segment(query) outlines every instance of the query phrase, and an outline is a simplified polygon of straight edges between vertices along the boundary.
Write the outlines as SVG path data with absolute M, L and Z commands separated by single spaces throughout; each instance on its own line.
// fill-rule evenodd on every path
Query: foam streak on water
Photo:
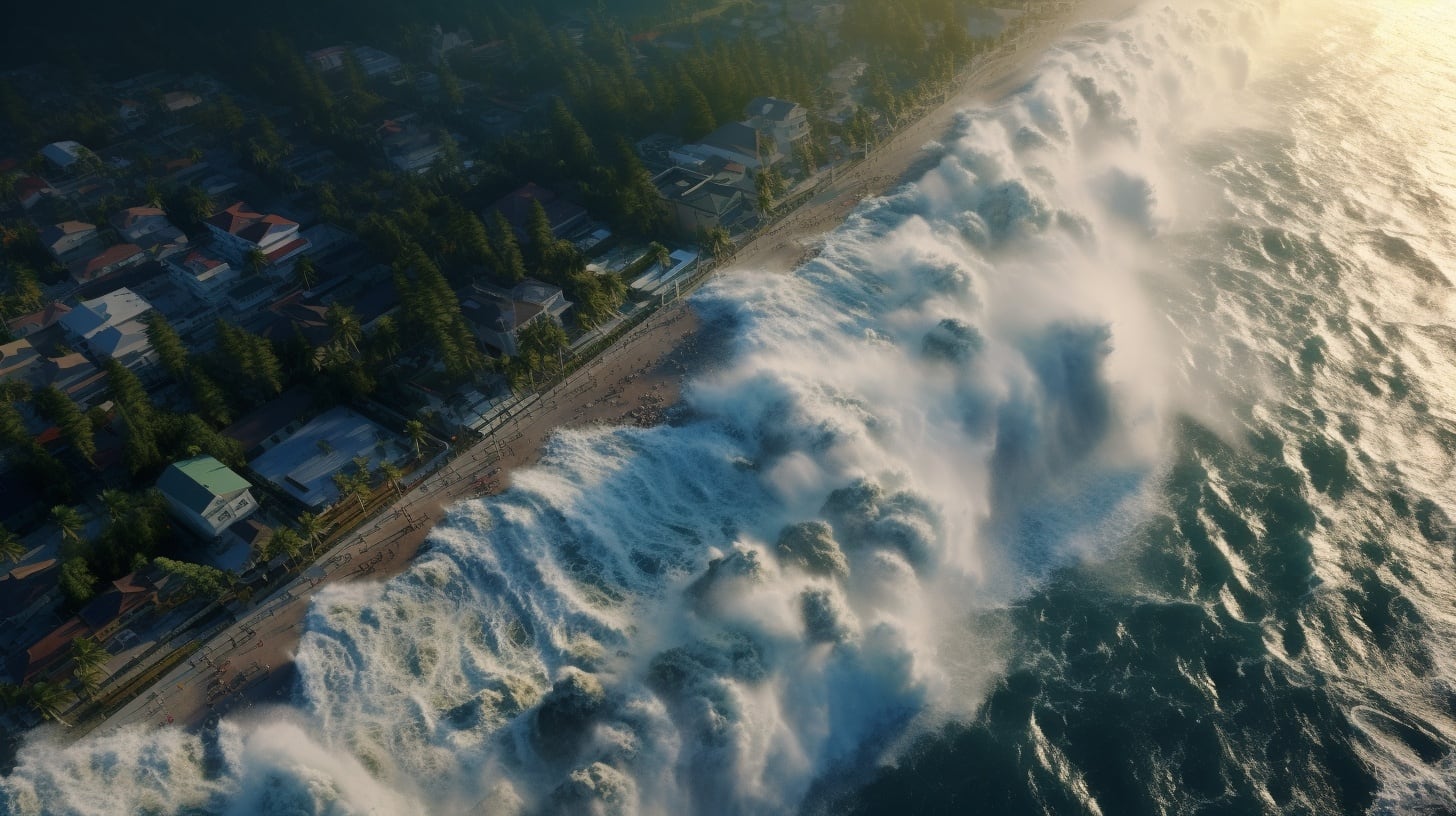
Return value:
M 727 364 L 688 386 L 690 417 L 671 427 L 564 431 L 506 496 L 460 506 L 409 572 L 384 584 L 329 588 L 314 602 L 301 649 L 298 711 L 262 722 L 226 723 L 215 738 L 130 731 L 58 750 L 36 739 L 0 787 L 0 811 L 22 813 L 780 813 L 798 810 L 1060 812 L 1324 812 L 1451 805 L 1452 614 L 1453 310 L 1449 287 L 1456 150 L 1439 128 L 1410 119 L 1422 99 L 1456 99 L 1456 70 L 1436 60 L 1452 15 L 1416 0 L 1382 14 L 1350 4 L 1192 0 L 1149 4 L 1116 23 L 1086 28 L 1044 57 L 1030 84 L 994 106 L 966 110 L 925 177 L 863 207 L 795 274 L 733 273 L 697 295 L 696 306 L 731 349 Z M 1386 78 L 1411 71 L 1432 60 L 1420 93 Z M 1406 116 L 1396 139 L 1379 124 Z

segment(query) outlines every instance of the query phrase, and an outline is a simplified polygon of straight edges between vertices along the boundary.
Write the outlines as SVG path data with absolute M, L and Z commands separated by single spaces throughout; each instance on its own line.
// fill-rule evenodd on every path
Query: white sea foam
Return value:
M 746 272 L 723 277 L 695 299 L 706 319 L 731 331 L 731 362 L 687 388 L 694 418 L 677 427 L 560 432 L 540 467 L 519 475 L 509 495 L 460 506 L 408 573 L 385 584 L 331 588 L 316 598 L 300 651 L 302 715 L 291 721 L 227 724 L 217 741 L 139 731 L 56 750 L 34 742 L 0 791 L 11 812 L 170 811 L 388 813 L 534 810 L 613 813 L 768 813 L 793 811 L 814 784 L 877 762 L 919 721 L 974 710 L 982 684 L 999 668 L 993 637 L 969 631 L 970 612 L 1011 600 L 1056 566 L 1097 552 L 1137 524 L 1160 462 L 1180 354 L 1141 281 L 1160 272 L 1159 235 L 1199 215 L 1160 148 L 1167 131 L 1194 127 L 1254 70 L 1242 28 L 1268 4 L 1211 0 L 1148 8 L 1120 22 L 1086 30 L 1047 56 L 1031 85 L 993 107 L 966 111 L 935 167 L 914 184 L 861 206 L 809 264 L 792 275 Z

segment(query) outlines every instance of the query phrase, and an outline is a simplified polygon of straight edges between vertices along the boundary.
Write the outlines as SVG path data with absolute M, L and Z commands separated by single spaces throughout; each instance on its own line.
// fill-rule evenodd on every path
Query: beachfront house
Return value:
M 698 166 L 715 157 L 755 170 L 770 166 L 781 160 L 783 156 L 773 138 L 766 136 L 749 124 L 734 122 L 723 125 L 695 144 L 685 145 L 670 152 L 670 158 L 676 163 L 689 166 Z
M 672 167 L 652 179 L 663 207 L 671 222 L 681 234 L 692 236 L 733 222 L 743 212 L 743 195 L 741 190 L 702 173 L 682 167 Z
M 808 110 L 796 103 L 769 97 L 759 97 L 750 102 L 745 111 L 746 123 L 773 141 L 779 153 L 786 156 L 793 155 L 794 144 L 809 135 Z
M 144 573 L 133 573 L 111 582 L 111 587 L 88 603 L 74 616 L 46 634 L 23 650 L 17 648 L 8 657 L 6 668 L 14 683 L 61 680 L 71 662 L 71 643 L 79 638 L 89 638 L 102 644 L 128 624 L 154 609 L 160 593 L 172 581 L 158 570 L 152 569 Z
M 506 290 L 483 283 L 474 284 L 461 304 L 461 312 L 482 344 L 504 355 L 512 356 L 517 353 L 516 337 L 521 329 L 537 320 L 548 319 L 561 325 L 564 313 L 572 306 L 559 287 L 527 278 L 511 289 Z
M 258 504 L 251 494 L 251 484 L 215 458 L 204 455 L 174 463 L 167 468 L 157 482 L 157 488 L 163 494 L 174 517 L 203 538 L 216 539 L 233 523 L 247 517 L 257 510 Z

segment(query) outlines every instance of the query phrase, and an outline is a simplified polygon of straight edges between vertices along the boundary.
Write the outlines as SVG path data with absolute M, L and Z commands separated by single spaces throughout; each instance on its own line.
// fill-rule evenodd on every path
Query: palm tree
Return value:
M 31 708 L 37 712 L 43 719 L 57 722 L 70 727 L 61 717 L 68 699 L 71 695 L 62 687 L 56 684 L 42 681 L 31 684 L 28 688 L 27 701 Z
M 259 274 L 268 264 L 268 259 L 265 253 L 260 249 L 255 247 L 247 252 L 245 258 L 245 264 L 250 274 L 255 275 Z
M 402 495 L 402 490 L 400 485 L 403 475 L 402 471 L 391 462 L 385 461 L 378 466 L 378 472 L 394 487 L 397 495 Z
M 649 251 L 656 262 L 665 270 L 669 269 L 671 264 L 671 258 L 669 250 L 662 243 L 654 242 L 649 245 Z
M 372 350 L 372 356 L 384 361 L 392 360 L 401 351 L 398 331 L 392 318 L 386 315 L 378 319 L 370 336 L 370 343 Z
M 326 314 L 326 318 L 331 334 L 331 341 L 335 346 L 357 352 L 359 340 L 362 336 L 362 328 L 357 316 L 351 307 L 335 302 L 328 307 Z
M 304 512 L 297 517 L 298 530 L 309 543 L 311 552 L 315 551 L 321 542 L 329 527 L 328 523 L 311 512 Z
M 718 226 L 708 231 L 705 238 L 704 247 L 717 261 L 721 262 L 732 250 L 733 246 L 731 236 L 725 228 Z
M 601 283 L 603 292 L 608 296 L 614 305 L 620 305 L 627 295 L 628 289 L 627 284 L 620 275 L 609 273 L 601 275 L 598 279 Z
M 416 459 L 421 458 L 421 448 L 426 438 L 426 432 L 423 423 L 418 420 L 409 420 L 405 425 L 404 432 L 412 442 L 414 446 Z
M 19 561 L 28 551 L 26 547 L 14 533 L 0 525 L 0 559 L 14 563 Z
M 78 545 L 82 540 L 81 535 L 84 531 L 85 525 L 84 519 L 75 508 L 65 505 L 55 505 L 51 511 L 51 519 L 58 527 L 65 542 Z
M 79 637 L 71 642 L 70 654 L 73 665 L 73 675 L 88 696 L 94 697 L 103 679 L 103 667 L 111 656 L 104 648 L 88 637 Z
M 294 280 L 301 289 L 310 290 L 318 281 L 318 270 L 310 256 L 303 256 L 296 261 L 293 270 Z
M 106 489 L 101 492 L 100 497 L 107 510 L 108 517 L 114 522 L 123 517 L 130 508 L 131 497 L 123 491 L 118 489 Z
M 353 496 L 358 502 L 362 513 L 366 508 L 364 500 L 369 493 L 367 472 L 347 475 L 341 471 L 333 474 L 332 478 L 340 494 L 340 501 L 347 496 Z
M 159 210 L 164 209 L 164 198 L 160 188 L 156 187 L 154 183 L 149 182 L 146 187 L 145 197 L 149 206 Z
M 280 554 L 286 554 L 290 560 L 295 560 L 301 552 L 303 541 L 290 527 L 282 526 L 273 531 L 261 547 L 263 558 L 270 560 Z

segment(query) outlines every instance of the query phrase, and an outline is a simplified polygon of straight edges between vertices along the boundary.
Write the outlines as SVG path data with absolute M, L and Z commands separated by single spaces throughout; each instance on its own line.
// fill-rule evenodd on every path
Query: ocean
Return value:
M 674 421 L 661 427 L 564 430 L 506 495 L 459 505 L 407 573 L 383 583 L 333 587 L 317 596 L 298 655 L 300 685 L 292 703 L 194 735 L 167 729 L 125 731 L 65 744 L 35 735 L 0 784 L 0 813 L 1190 814 L 1456 813 L 1456 228 L 1456 4 L 1440 0 L 1149 0 L 1115 21 L 1079 27 L 1038 58 L 1025 84 L 996 102 L 967 107 L 917 180 L 860 206 L 793 274 L 747 271 L 719 277 L 693 299 L 721 360 L 689 382 Z

